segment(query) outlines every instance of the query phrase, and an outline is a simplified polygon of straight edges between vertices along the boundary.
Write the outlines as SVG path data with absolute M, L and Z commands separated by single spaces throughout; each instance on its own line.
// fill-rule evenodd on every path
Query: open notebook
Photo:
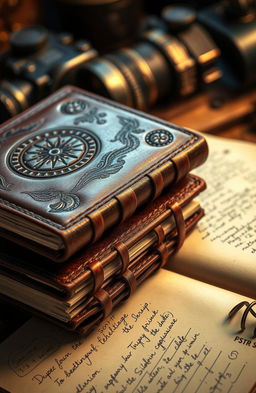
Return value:
M 225 322 L 225 318 L 232 307 L 245 297 L 165 270 L 161 270 L 142 285 L 131 300 L 125 303 L 106 320 L 88 337 L 75 336 L 48 323 L 33 319 L 28 322 L 0 346 L 0 386 L 10 393 L 53 393 L 57 392 L 68 393 L 101 393 L 105 392 L 152 393 L 160 392 L 177 393 L 249 393 L 256 381 L 255 367 L 256 357 L 256 340 L 251 340 L 252 329 L 248 327 L 244 333 L 238 333 L 240 318 L 239 313 L 231 323 Z
M 208 162 L 195 172 L 207 181 L 207 189 L 199 198 L 205 210 L 205 215 L 196 228 L 186 241 L 178 254 L 172 259 L 167 268 L 188 276 L 231 290 L 249 297 L 256 298 L 256 144 L 249 143 L 208 136 L 207 141 L 209 145 L 210 154 Z
M 202 170 L 208 184 L 208 190 L 201 198 L 206 209 L 206 216 L 168 267 L 181 273 L 179 274 L 163 269 L 142 285 L 131 299 L 120 307 L 88 337 L 79 337 L 44 322 L 32 319 L 0 346 L 0 386 L 8 392 L 78 393 L 82 392 L 101 393 L 105 392 L 150 393 L 162 392 L 175 393 L 255 393 L 256 338 L 252 338 L 256 324 L 256 319 L 249 313 L 244 332 L 239 331 L 241 319 L 244 309 L 240 310 L 231 321 L 227 321 L 228 312 L 238 303 L 245 300 L 251 303 L 256 296 L 256 227 L 255 172 L 256 146 L 222 139 L 209 138 L 210 158 Z

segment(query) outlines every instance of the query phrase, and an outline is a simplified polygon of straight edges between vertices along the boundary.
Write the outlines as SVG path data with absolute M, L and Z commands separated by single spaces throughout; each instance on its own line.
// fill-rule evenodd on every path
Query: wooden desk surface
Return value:
M 221 96 L 215 92 L 202 93 L 174 104 L 166 104 L 159 106 L 151 111 L 152 114 L 178 125 L 193 129 L 198 131 L 218 135 L 223 137 L 248 141 L 256 143 L 256 89 L 247 93 L 239 95 L 232 100 L 228 99 L 226 95 Z

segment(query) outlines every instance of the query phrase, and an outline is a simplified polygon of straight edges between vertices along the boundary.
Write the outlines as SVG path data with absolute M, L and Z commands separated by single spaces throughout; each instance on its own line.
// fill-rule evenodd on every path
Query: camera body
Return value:
M 79 67 L 91 59 L 97 56 L 97 51 L 91 47 L 90 43 L 86 40 L 74 42 L 72 35 L 63 33 L 59 34 L 48 32 L 44 27 L 38 26 L 30 26 L 13 33 L 10 38 L 10 49 L 1 55 L 1 72 L 3 78 L 0 84 L 0 112 L 1 120 L 4 120 L 22 111 L 65 84 L 69 83 L 74 84 L 75 74 Z
M 256 0 L 233 0 L 231 1 L 222 1 L 205 8 L 198 13 L 198 20 L 209 32 L 221 51 L 221 57 L 226 80 L 232 80 L 234 87 L 249 87 L 256 82 L 256 41 L 255 37 L 256 25 Z
M 184 102 L 204 91 L 210 96 L 214 94 L 216 89 L 220 92 L 219 97 L 225 93 L 229 102 L 234 96 L 252 88 L 256 81 L 256 45 L 255 41 L 256 21 L 256 0 L 234 0 L 210 1 L 211 5 L 193 8 L 188 4 L 201 3 L 187 0 L 186 5 L 168 5 L 162 9 L 160 16 L 145 16 L 140 31 L 140 36 L 133 44 L 99 56 L 87 40 L 75 41 L 70 33 L 53 33 L 40 26 L 28 27 L 14 33 L 10 36 L 10 50 L 0 55 L 0 70 L 2 77 L 0 84 L 0 122 L 22 111 L 65 84 L 73 84 L 137 109 L 148 110 L 160 102 L 173 106 L 178 104 L 185 106 Z M 105 8 L 100 8 L 102 15 Z

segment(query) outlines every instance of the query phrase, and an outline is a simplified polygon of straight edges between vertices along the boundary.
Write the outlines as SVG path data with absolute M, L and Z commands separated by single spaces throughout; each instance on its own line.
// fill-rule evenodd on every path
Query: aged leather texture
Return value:
M 69 329 L 79 330 L 85 334 L 94 324 L 104 317 L 104 308 L 100 300 L 103 293 L 107 311 L 112 309 L 117 303 L 130 295 L 139 284 L 162 265 L 162 258 L 169 257 L 174 252 L 175 246 L 179 241 L 176 228 L 165 238 L 161 236 L 161 223 L 174 213 L 170 210 L 170 206 L 176 205 L 183 207 L 197 196 L 206 186 L 202 179 L 193 175 L 188 175 L 177 184 L 172 190 L 168 190 L 160 197 L 146 206 L 127 220 L 119 225 L 103 238 L 94 244 L 81 250 L 68 261 L 61 264 L 55 264 L 43 257 L 38 256 L 20 247 L 13 248 L 10 243 L 2 239 L 0 243 L 0 274 L 8 276 L 26 285 L 41 291 L 55 298 L 61 299 L 65 302 L 75 296 L 79 287 L 89 278 L 92 284 L 92 291 L 84 297 L 80 312 L 71 320 L 65 324 L 53 319 L 58 323 Z M 158 235 L 158 241 L 133 260 L 129 261 L 129 255 L 125 267 L 108 279 L 102 277 L 102 267 L 115 258 L 118 252 L 122 255 L 123 259 L 127 259 L 126 249 L 150 232 L 155 230 Z M 202 216 L 204 211 L 200 209 L 185 222 L 186 236 Z M 53 286 L 60 288 L 58 292 L 54 291 Z M 87 318 L 91 321 L 93 325 L 88 325 Z M 45 311 L 44 317 L 50 318 Z M 20 303 L 20 307 L 29 307 Z M 32 312 L 40 313 L 33 308 Z
M 85 301 L 83 309 L 69 322 L 65 323 L 35 309 L 25 304 L 11 298 L 3 295 L 0 292 L 0 299 L 5 303 L 14 305 L 16 307 L 36 316 L 41 317 L 65 329 L 74 331 L 80 334 L 85 335 L 89 334 L 106 316 L 102 304 L 96 296 L 91 297 Z M 157 250 L 153 249 L 152 252 L 140 259 L 136 260 L 130 269 L 134 276 L 136 281 L 136 285 L 140 285 L 145 280 L 158 270 L 161 265 L 161 256 Z M 108 312 L 111 312 L 113 308 L 130 297 L 130 289 L 123 277 L 117 276 L 116 280 L 112 280 L 103 290 L 111 305 Z M 188 235 L 204 214 L 202 209 L 192 216 L 190 220 L 186 222 L 186 229 Z M 173 241 L 166 242 L 166 246 L 170 259 L 172 252 Z
M 61 238 L 61 248 L 56 251 L 41 245 L 40 241 L 34 242 L 15 233 L 15 224 L 10 232 L 0 227 L 0 235 L 25 246 L 56 261 L 64 261 L 86 244 L 93 242 L 100 238 L 106 230 L 132 215 L 138 207 L 161 194 L 165 187 L 176 182 L 189 171 L 204 162 L 207 157 L 207 145 L 203 137 L 189 130 L 181 128 L 141 112 L 134 110 L 68 85 L 3 125 L 0 130 L 0 215 L 3 211 L 11 215 L 18 215 L 42 228 L 47 228 Z

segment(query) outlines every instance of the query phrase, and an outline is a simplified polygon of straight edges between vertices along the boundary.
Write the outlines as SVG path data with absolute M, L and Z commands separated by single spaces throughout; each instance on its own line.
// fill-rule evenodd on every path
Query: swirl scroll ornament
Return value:
M 5 180 L 4 176 L 0 175 L 0 189 L 6 191 L 10 191 L 11 184 L 7 183 L 6 178 Z
M 140 144 L 139 139 L 132 133 L 141 133 L 145 131 L 139 128 L 139 124 L 138 120 L 134 119 L 130 119 L 119 116 L 118 115 L 119 121 L 122 126 L 121 130 L 117 133 L 115 137 L 111 142 L 115 142 L 119 141 L 124 145 L 122 148 L 116 149 L 105 154 L 97 165 L 89 171 L 83 175 L 72 189 L 72 192 L 77 192 L 83 188 L 89 183 L 93 180 L 98 179 L 103 179 L 108 177 L 112 174 L 117 173 L 123 167 L 125 163 L 124 159 L 128 153 L 138 148 Z
M 77 208 L 80 204 L 80 200 L 78 196 L 74 194 L 70 193 L 66 193 L 54 190 L 50 190 L 46 191 L 37 191 L 24 193 L 30 195 L 34 200 L 42 202 L 47 202 L 55 199 L 59 200 L 55 203 L 49 205 L 49 211 L 55 213 L 57 213 L 61 211 L 67 211 L 65 212 L 71 211 Z
M 121 148 L 117 148 L 104 154 L 96 165 L 87 171 L 83 175 L 68 193 L 54 190 L 28 192 L 27 194 L 31 196 L 35 200 L 45 202 L 55 199 L 59 199 L 56 203 L 49 206 L 50 210 L 48 211 L 55 213 L 67 212 L 76 209 L 80 204 L 80 200 L 76 193 L 84 188 L 90 182 L 97 179 L 104 179 L 118 172 L 124 167 L 126 155 L 140 146 L 140 139 L 133 134 L 145 133 L 144 129 L 139 128 L 139 121 L 136 119 L 132 119 L 120 116 L 117 117 L 122 127 L 117 133 L 111 142 L 119 142 L 123 145 Z
M 105 118 L 107 114 L 104 112 L 98 112 L 98 108 L 93 108 L 81 116 L 77 117 L 74 121 L 74 124 L 77 125 L 82 122 L 86 122 L 93 123 L 95 120 L 96 122 L 99 125 L 107 123 Z

